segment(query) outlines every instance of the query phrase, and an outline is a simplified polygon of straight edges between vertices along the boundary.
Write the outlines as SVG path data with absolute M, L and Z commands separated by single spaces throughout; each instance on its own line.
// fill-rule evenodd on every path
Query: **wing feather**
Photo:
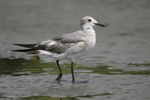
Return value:
M 58 41 L 60 41 L 62 43 L 75 43 L 79 42 L 84 41 L 85 37 L 86 37 L 85 34 L 82 33 L 84 32 L 79 31 L 72 33 L 64 34 L 60 36 L 55 37 L 53 40 Z
M 27 52 L 37 50 L 43 50 L 48 51 L 53 53 L 57 53 L 59 54 L 64 52 L 69 48 L 76 44 L 80 43 L 81 42 L 86 42 L 84 41 L 86 37 L 84 33 L 81 31 L 77 31 L 77 32 L 66 34 L 59 36 L 56 37 L 51 40 L 43 41 L 41 43 L 31 44 L 15 44 L 15 45 L 24 47 L 28 48 L 32 48 L 31 49 L 23 50 L 17 50 L 15 51 L 21 52 L 25 51 Z

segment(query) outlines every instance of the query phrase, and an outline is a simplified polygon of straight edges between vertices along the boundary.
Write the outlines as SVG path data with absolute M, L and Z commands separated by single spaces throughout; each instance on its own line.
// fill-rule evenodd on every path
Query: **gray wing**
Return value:
M 62 43 L 75 43 L 79 42 L 84 41 L 86 36 L 85 35 L 82 31 L 77 31 L 77 32 L 66 34 L 64 34 L 60 36 L 55 37 L 53 40 L 58 41 L 60 41 Z
M 53 39 L 49 41 L 44 43 L 45 44 L 40 43 L 43 44 L 36 47 L 40 48 L 44 48 L 42 49 L 48 51 L 55 53 L 62 53 L 66 51 L 67 49 L 80 42 L 86 42 L 84 41 L 86 36 L 85 35 L 82 31 L 77 31 L 77 32 L 66 34 L 64 34 L 60 36 L 58 36 Z
M 52 40 L 48 41 L 46 41 L 45 43 L 45 40 L 43 44 L 42 42 L 35 46 L 34 48 L 38 50 L 42 50 L 49 51 L 53 53 L 59 53 L 57 54 L 65 52 L 66 48 L 62 43 Z
M 20 52 L 27 52 L 29 54 L 38 54 L 39 53 L 38 50 L 42 50 L 49 51 L 55 53 L 61 53 L 65 52 L 66 48 L 66 46 L 59 42 L 52 40 L 46 40 L 48 41 L 44 41 L 40 43 L 30 44 L 13 44 L 15 45 L 28 48 L 30 49 L 25 49 L 13 50 L 11 51 Z
M 16 45 L 28 48 L 32 48 L 31 49 L 19 50 L 15 50 L 13 51 L 25 52 L 29 52 L 31 54 L 36 52 L 34 51 L 42 50 L 49 51 L 53 53 L 57 53 L 59 54 L 64 52 L 69 48 L 74 45 L 80 42 L 84 42 L 85 37 L 86 37 L 82 31 L 77 31 L 77 32 L 66 34 L 56 37 L 54 39 L 41 42 L 42 43 L 30 44 L 14 44 Z

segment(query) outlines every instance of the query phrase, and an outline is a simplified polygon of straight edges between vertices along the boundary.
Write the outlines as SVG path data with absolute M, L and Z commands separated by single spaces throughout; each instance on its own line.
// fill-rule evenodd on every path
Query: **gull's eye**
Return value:
M 91 19 L 88 19 L 89 22 L 91 22 Z

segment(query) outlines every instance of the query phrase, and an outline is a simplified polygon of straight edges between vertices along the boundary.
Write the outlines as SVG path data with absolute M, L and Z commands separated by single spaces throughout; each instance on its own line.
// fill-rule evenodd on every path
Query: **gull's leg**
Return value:
M 59 65 L 59 60 L 56 60 L 56 63 L 58 67 L 60 73 L 59 74 L 57 78 L 56 77 L 56 81 L 60 82 L 63 75 L 61 69 Z
M 73 62 L 71 62 L 71 68 L 72 78 L 72 82 L 75 83 L 74 73 L 73 70 L 74 70 L 73 67 Z

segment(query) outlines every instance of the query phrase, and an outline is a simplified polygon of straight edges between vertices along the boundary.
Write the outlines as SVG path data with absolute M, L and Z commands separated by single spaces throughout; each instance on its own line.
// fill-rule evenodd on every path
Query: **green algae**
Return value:
M 16 99 L 19 100 L 80 100 L 74 97 L 68 97 L 60 98 L 62 97 L 57 97 L 43 96 L 32 96 L 28 97 L 23 97 Z
M 10 74 L 14 76 L 24 75 L 35 74 L 40 74 L 44 73 L 49 74 L 53 74 L 57 75 L 59 72 L 59 71 L 56 64 L 53 62 L 47 63 L 43 63 L 39 61 L 41 60 L 32 60 L 18 59 L 14 59 L 2 58 L 4 59 L 0 59 L 0 75 L 6 74 Z M 87 72 L 83 72 L 86 73 L 96 73 L 100 74 L 117 75 L 150 75 L 150 70 L 139 70 L 125 71 L 122 69 L 115 68 L 114 66 L 110 66 L 102 64 L 97 64 L 99 65 L 95 67 L 91 66 L 91 67 L 82 66 L 75 64 L 74 65 L 74 70 L 78 72 L 75 73 L 79 73 L 78 70 L 90 70 Z M 63 74 L 69 74 L 71 73 L 70 68 L 70 64 L 60 64 Z M 143 64 L 131 64 L 127 65 L 130 67 L 131 66 L 149 66 L 149 63 L 145 63 Z
M 82 96 L 77 96 L 80 97 L 85 97 L 92 98 L 96 96 L 105 96 L 110 95 L 114 95 L 116 93 L 109 93 L 105 92 L 107 93 L 94 94 L 93 95 L 91 94 L 86 95 Z
M 140 67 L 141 67 L 145 66 L 146 68 L 146 66 L 149 67 L 150 67 L 150 63 L 130 63 L 129 66 Z

